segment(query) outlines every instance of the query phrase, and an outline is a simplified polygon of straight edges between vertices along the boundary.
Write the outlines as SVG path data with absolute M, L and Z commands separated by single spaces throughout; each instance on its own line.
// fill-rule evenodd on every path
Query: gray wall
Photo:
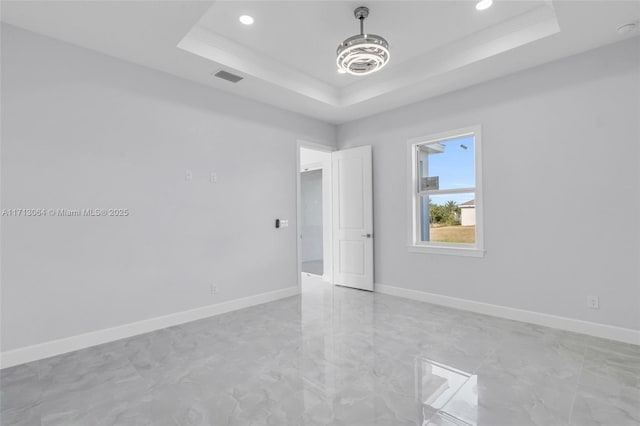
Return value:
M 637 38 L 434 99 L 340 126 L 338 136 L 341 149 L 372 143 L 374 160 L 375 278 L 378 283 L 640 330 L 640 152 L 640 44 Z M 486 255 L 483 259 L 407 253 L 406 177 L 406 139 L 476 124 L 483 125 L 485 228 Z M 601 310 L 586 310 L 587 295 L 600 295 Z
M 205 87 L 2 24 L 2 171 L 1 196 L 2 208 L 129 208 L 130 217 L 74 217 L 2 218 L 2 317 L 2 351 L 296 285 L 296 139 L 335 142 L 335 127 Z M 290 228 L 275 230 L 274 218 L 290 219 Z M 219 183 L 209 183 L 208 172 L 216 171 Z M 193 170 L 193 181 L 185 181 L 185 170 Z M 212 296 L 209 285 L 216 284 L 220 293 Z
M 323 169 L 301 172 L 301 201 L 302 241 L 302 262 L 317 260 L 323 260 L 323 220 L 322 197 L 323 193 L 322 182 Z
M 128 208 L 132 214 L 125 218 L 1 218 L 2 351 L 296 285 L 295 139 L 334 142 L 335 127 L 4 25 L 2 25 L 2 134 L 1 208 Z M 342 148 L 374 144 L 375 280 L 380 283 L 631 328 L 640 328 L 640 273 L 639 269 L 640 201 L 640 86 L 639 45 L 636 39 L 339 127 Z M 408 138 L 479 123 L 483 125 L 486 257 L 482 259 L 414 254 L 406 252 L 405 148 Z M 601 310 L 586 310 L 586 295 L 601 295 Z M 272 221 L 277 217 L 290 219 L 290 227 L 276 231 Z M 208 183 L 209 170 L 218 173 L 218 184 Z M 184 181 L 187 168 L 195 173 L 192 182 Z M 219 287 L 219 295 L 210 295 L 210 283 Z

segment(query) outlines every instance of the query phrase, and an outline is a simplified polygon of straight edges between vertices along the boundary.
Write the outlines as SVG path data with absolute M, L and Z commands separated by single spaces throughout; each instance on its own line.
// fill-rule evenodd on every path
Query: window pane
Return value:
M 475 205 L 475 193 L 466 193 L 464 194 L 438 195 L 428 196 L 424 195 L 420 196 L 420 203 L 421 241 L 426 242 L 461 243 L 474 244 L 476 240 L 475 217 L 476 212 Z
M 465 137 L 439 142 L 419 145 L 419 161 L 420 191 L 428 190 L 466 188 L 475 188 L 475 167 L 474 136 Z M 437 176 L 439 182 L 439 186 L 434 187 L 434 181 Z M 427 177 L 432 178 L 427 181 Z

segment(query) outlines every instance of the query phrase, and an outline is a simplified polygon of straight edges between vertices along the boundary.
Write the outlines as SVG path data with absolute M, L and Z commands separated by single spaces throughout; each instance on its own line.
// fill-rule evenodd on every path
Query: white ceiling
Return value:
M 333 123 L 342 123 L 434 96 L 637 35 L 640 31 L 622 36 L 615 29 L 622 24 L 640 21 L 640 1 L 553 1 L 545 0 L 507 1 L 495 0 L 490 10 L 476 11 L 474 1 L 192 1 L 3 1 L 1 5 L 2 21 L 39 33 L 224 90 Z M 334 51 L 343 39 L 359 32 L 358 23 L 353 16 L 353 8 L 367 5 L 372 11 L 364 25 L 367 32 L 384 36 L 390 43 L 391 57 L 390 64 L 378 73 L 362 77 L 337 74 Z M 211 74 L 221 68 L 246 77 L 241 82 L 234 84 L 215 78 Z M 242 13 L 255 17 L 255 25 L 245 26 L 237 21 Z
M 365 77 L 337 74 L 336 69 L 336 50 L 339 43 L 349 36 L 359 33 L 359 25 L 353 14 L 354 3 L 337 1 L 323 2 L 298 1 L 294 2 L 238 2 L 223 1 L 214 3 L 198 23 L 200 27 L 269 57 L 284 65 L 297 69 L 332 86 L 343 87 Z M 478 14 L 473 5 L 465 2 L 379 2 L 371 5 L 371 14 L 365 21 L 365 32 L 383 35 L 391 43 L 393 59 L 389 67 L 394 67 L 434 49 L 502 22 L 540 5 L 541 1 L 522 1 L 505 3 L 493 13 Z M 247 26 L 238 24 L 238 15 L 244 13 L 258 18 L 253 26 Z

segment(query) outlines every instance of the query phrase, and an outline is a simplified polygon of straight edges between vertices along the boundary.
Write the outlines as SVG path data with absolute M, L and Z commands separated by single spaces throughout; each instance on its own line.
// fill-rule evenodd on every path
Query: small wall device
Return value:
M 288 220 L 284 219 L 276 219 L 275 222 L 275 227 L 278 228 L 287 228 L 288 226 Z

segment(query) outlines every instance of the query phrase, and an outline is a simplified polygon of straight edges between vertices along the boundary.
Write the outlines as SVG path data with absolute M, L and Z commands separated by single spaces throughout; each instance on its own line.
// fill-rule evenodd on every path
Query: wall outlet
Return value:
M 187 181 L 191 181 L 193 179 L 193 175 L 191 170 L 186 170 L 185 173 L 185 180 Z
M 588 296 L 587 299 L 587 307 L 590 309 L 599 309 L 599 296 Z
M 217 173 L 213 172 L 210 172 L 209 178 L 211 183 L 217 183 Z
M 211 294 L 214 295 L 218 293 L 218 287 L 213 284 L 211 284 L 210 287 Z

